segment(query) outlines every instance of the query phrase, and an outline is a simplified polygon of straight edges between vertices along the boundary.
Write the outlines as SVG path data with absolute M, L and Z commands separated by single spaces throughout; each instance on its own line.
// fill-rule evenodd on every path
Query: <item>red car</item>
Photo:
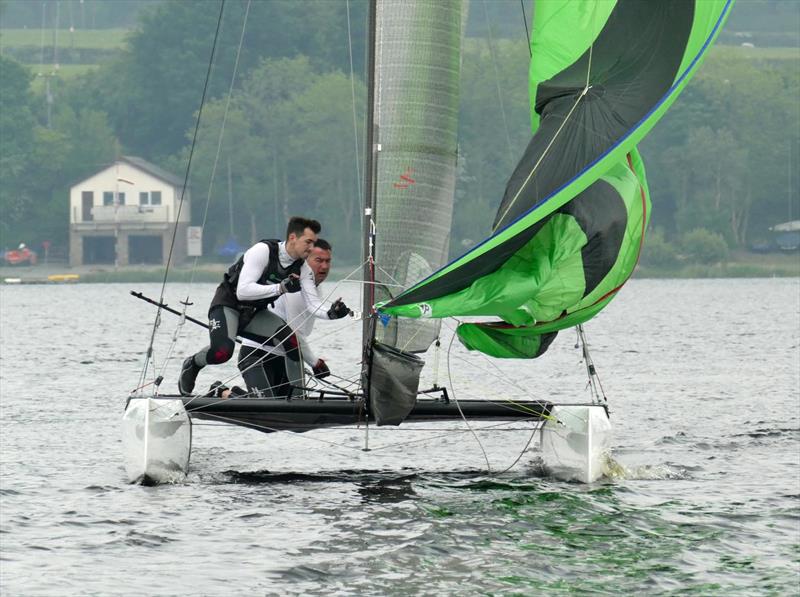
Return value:
M 5 262 L 10 265 L 29 264 L 34 266 L 37 262 L 37 254 L 31 250 L 23 243 L 15 250 L 10 250 L 5 252 L 4 257 Z

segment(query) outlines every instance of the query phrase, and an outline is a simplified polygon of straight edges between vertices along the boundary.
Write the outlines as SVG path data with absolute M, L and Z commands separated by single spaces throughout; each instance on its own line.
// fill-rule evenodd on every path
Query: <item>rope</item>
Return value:
M 570 119 L 579 102 L 583 99 L 591 87 L 589 84 L 592 64 L 593 49 L 594 41 L 589 48 L 589 53 L 585 86 L 561 124 L 532 169 L 519 189 L 504 211 L 501 217 L 496 219 L 498 223 L 505 219 L 505 218 L 533 176 L 544 159 L 547 155 L 566 124 Z M 596 7 L 593 13 L 593 19 L 596 19 Z M 526 23 L 526 32 L 527 30 L 527 21 Z
M 450 340 L 447 353 L 447 363 L 448 377 L 450 384 L 450 389 L 457 407 L 465 423 L 480 447 L 487 465 L 487 474 L 494 476 L 507 472 L 517 464 L 527 450 L 539 427 L 533 429 L 525 445 L 515 460 L 507 467 L 500 471 L 492 471 L 491 465 L 489 461 L 488 456 L 477 434 L 472 428 L 463 413 L 456 397 L 454 385 L 452 380 L 450 362 L 450 357 L 453 341 L 456 336 L 455 331 Z
M 500 222 L 504 219 L 536 172 L 544 159 L 548 154 L 551 148 L 559 136 L 564 127 L 569 120 L 578 104 L 588 91 L 589 87 L 585 87 L 574 103 L 572 107 L 551 139 L 534 166 L 531 170 L 513 198 L 509 203 L 502 215 L 497 221 Z
M 465 424 L 472 434 L 478 444 L 486 462 L 488 474 L 492 473 L 491 465 L 489 461 L 488 456 L 479 438 L 470 425 L 464 414 L 456 397 L 454 385 L 452 381 L 450 362 L 450 355 L 453 342 L 456 335 L 454 333 L 451 337 L 447 353 L 447 363 L 448 377 L 450 385 L 450 389 L 453 396 L 453 399 L 462 418 Z
M 504 422 L 493 425 L 483 426 L 476 429 L 429 429 L 423 428 L 407 429 L 401 430 L 397 429 L 392 431 L 416 432 L 425 431 L 441 431 L 444 433 L 429 437 L 401 442 L 396 442 L 382 445 L 375 448 L 371 448 L 371 451 L 377 451 L 428 442 L 444 437 L 448 437 L 454 434 L 458 434 L 470 432 L 490 431 L 494 432 L 505 431 L 528 431 L 528 429 L 513 428 L 509 429 L 498 429 L 496 428 L 509 423 Z M 538 429 L 537 426 L 533 431 L 534 435 Z M 501 472 L 506 472 L 510 468 Z M 532 418 L 531 421 L 536 421 Z
M 521 392 L 522 397 L 529 397 L 530 393 L 529 389 L 524 387 L 510 379 L 503 373 L 497 365 L 493 362 L 483 353 L 478 353 L 482 358 L 498 372 L 496 373 L 483 369 L 484 371 L 494 376 L 495 378 Z M 493 401 L 487 401 L 498 406 L 505 406 L 510 409 L 519 412 L 528 412 L 532 414 L 539 414 L 524 405 L 515 402 L 511 400 L 506 400 L 505 402 L 514 406 L 516 408 L 508 407 L 504 403 Z M 472 362 L 463 357 L 455 357 L 472 366 L 476 366 Z M 541 417 L 549 420 L 554 419 L 542 413 Z M 447 326 L 455 335 L 456 331 L 454 327 Z

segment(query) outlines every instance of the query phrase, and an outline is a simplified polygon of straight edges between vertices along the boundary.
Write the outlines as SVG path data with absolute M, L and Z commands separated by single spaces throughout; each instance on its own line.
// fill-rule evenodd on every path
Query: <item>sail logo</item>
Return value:
M 420 318 L 428 318 L 432 317 L 432 307 L 427 303 L 418 303 L 418 307 L 420 311 Z
M 393 187 L 397 189 L 406 189 L 411 185 L 415 184 L 416 180 L 410 176 L 414 170 L 409 167 L 399 176 L 400 182 L 394 182 Z

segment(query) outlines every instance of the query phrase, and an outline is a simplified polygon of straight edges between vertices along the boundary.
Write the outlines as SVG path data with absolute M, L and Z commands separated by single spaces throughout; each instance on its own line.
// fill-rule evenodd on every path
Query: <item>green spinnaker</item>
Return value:
M 479 246 L 379 308 L 382 313 L 399 317 L 495 316 L 503 321 L 489 324 L 466 323 L 459 326 L 458 337 L 468 347 L 498 357 L 539 357 L 546 345 L 541 336 L 589 320 L 609 302 L 631 274 L 638 259 L 651 209 L 644 166 L 635 145 L 649 132 L 687 84 L 729 14 L 733 0 L 666 1 L 657 5 L 631 0 L 541 0 L 536 4 L 530 73 L 533 139 L 510 181 L 496 221 L 498 230 Z M 554 188 L 546 197 L 538 197 L 529 190 L 544 179 Z M 657 87 L 655 95 L 629 93 L 636 85 Z M 639 25 L 641 39 L 627 39 L 618 32 L 634 29 Z M 574 151 L 577 171 L 569 173 L 562 164 L 573 158 L 569 150 Z M 661 39 L 661 47 L 644 47 L 651 39 Z M 632 121 L 620 130 L 619 121 L 627 117 Z M 561 152 L 557 160 L 549 151 L 555 146 Z M 605 141 L 614 132 L 613 144 Z M 517 217 L 513 211 L 527 208 Z

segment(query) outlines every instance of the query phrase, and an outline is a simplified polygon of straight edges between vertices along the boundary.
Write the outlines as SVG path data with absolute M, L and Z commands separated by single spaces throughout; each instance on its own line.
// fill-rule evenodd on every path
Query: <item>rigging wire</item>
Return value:
M 578 339 L 575 348 L 580 347 L 582 351 L 582 359 L 585 364 L 588 378 L 587 386 L 591 391 L 593 402 L 604 406 L 608 406 L 608 401 L 592 358 L 589 352 L 588 342 L 582 324 L 578 324 L 576 328 Z
M 248 0 L 245 10 L 239 42 L 232 74 L 228 91 L 217 143 L 216 152 L 212 168 L 202 221 L 201 228 L 204 229 L 206 224 L 212 194 L 212 190 L 221 153 L 221 149 L 232 97 L 239 66 L 240 58 L 246 31 L 250 8 L 252 0 Z M 199 259 L 199 257 L 195 257 L 193 266 L 191 272 L 190 283 L 194 283 L 194 278 Z
M 358 197 L 363 201 L 362 183 L 360 171 L 360 156 L 358 138 L 358 132 L 356 106 L 355 81 L 353 61 L 350 4 L 350 0 L 346 0 L 347 23 L 348 35 L 348 44 L 351 88 L 354 138 L 356 175 Z
M 163 303 L 166 285 L 173 255 L 181 211 L 185 201 L 185 195 L 188 184 L 192 161 L 207 93 L 222 22 L 226 0 L 221 0 L 219 13 L 205 80 L 188 159 L 180 198 L 176 212 L 175 221 L 166 263 L 164 276 L 161 287 L 159 303 Z M 152 354 L 155 336 L 160 321 L 161 307 L 159 304 L 154 322 L 141 376 L 140 385 L 146 376 Z
M 530 32 L 529 31 L 526 13 L 525 9 L 524 0 L 520 0 L 520 5 L 521 7 L 527 42 L 528 52 L 529 50 L 529 56 L 532 57 L 532 52 Z
M 303 325 L 308 319 L 315 316 L 316 310 L 314 311 L 304 311 L 296 316 L 291 320 L 287 322 L 268 338 L 261 342 L 262 346 L 266 346 L 280 334 L 287 329 L 291 329 L 296 320 L 301 320 L 298 327 Z M 337 290 L 342 281 L 340 279 L 333 287 L 322 300 L 317 310 L 321 308 Z M 243 370 L 238 373 L 244 373 L 254 367 L 259 366 L 268 355 L 267 354 L 255 361 L 248 367 Z M 343 279 L 346 279 L 360 270 L 363 264 L 360 264 Z M 240 374 L 234 374 L 222 382 L 226 383 L 238 377 Z M 342 329 L 338 329 L 329 333 L 328 335 L 335 333 L 340 334 Z M 201 397 L 201 394 L 194 394 L 193 398 Z M 358 320 L 354 319 L 350 324 L 355 324 Z M 299 380 L 290 380 L 293 381 L 301 381 Z
M 487 28 L 487 42 L 489 49 L 490 57 L 494 73 L 494 77 L 497 94 L 507 145 L 510 163 L 514 164 L 514 153 L 510 136 L 506 113 L 499 81 L 499 75 L 493 40 L 493 36 L 487 9 L 486 0 L 483 0 L 483 8 L 484 16 Z

